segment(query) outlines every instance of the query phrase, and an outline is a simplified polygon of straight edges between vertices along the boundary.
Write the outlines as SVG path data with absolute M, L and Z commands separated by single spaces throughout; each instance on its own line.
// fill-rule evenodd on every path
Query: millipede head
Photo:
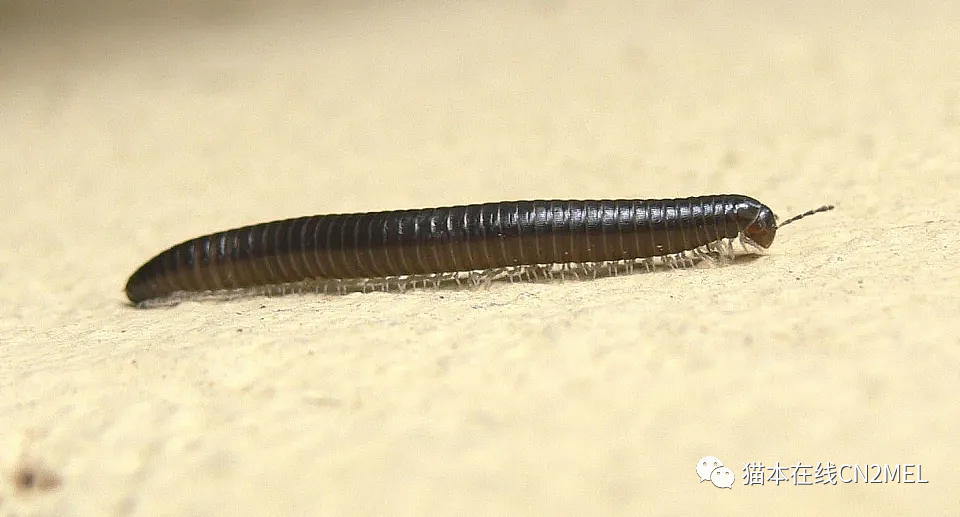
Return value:
M 742 209 L 737 211 L 752 216 L 752 220 L 742 231 L 744 237 L 763 248 L 768 248 L 773 243 L 778 229 L 805 217 L 835 209 L 834 205 L 825 205 L 789 218 L 781 223 L 777 224 L 777 218 L 770 208 L 761 204 L 757 207 L 750 206 L 746 211 Z
M 763 248 L 768 248 L 774 241 L 777 229 L 776 217 L 771 209 L 765 205 L 760 204 L 756 207 L 750 207 L 744 215 L 748 215 L 752 216 L 749 223 L 742 230 L 743 236 L 751 242 Z
M 769 248 L 777 234 L 777 230 L 791 223 L 812 215 L 830 211 L 834 209 L 834 205 L 824 205 L 794 216 L 781 223 L 777 224 L 777 217 L 766 205 L 762 205 L 756 217 L 743 231 L 744 236 L 763 248 Z

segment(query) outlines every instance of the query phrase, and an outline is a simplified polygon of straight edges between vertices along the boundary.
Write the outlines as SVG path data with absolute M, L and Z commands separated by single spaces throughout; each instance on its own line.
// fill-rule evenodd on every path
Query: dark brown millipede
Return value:
M 474 284 L 500 278 L 534 278 L 632 270 L 638 263 L 650 268 L 658 264 L 685 266 L 700 260 L 728 259 L 734 256 L 733 242 L 738 238 L 745 251 L 759 252 L 773 244 L 777 229 L 808 215 L 833 209 L 832 204 L 811 210 L 778 224 L 772 209 L 745 195 L 716 195 L 671 199 L 633 200 L 545 200 L 502 202 L 422 209 L 310 216 L 253 225 L 191 239 L 170 248 L 145 263 L 130 277 L 125 290 L 129 299 L 140 306 L 200 294 L 235 293 L 282 293 L 309 290 L 343 292 L 352 290 L 401 289 L 419 283 L 469 282 Z

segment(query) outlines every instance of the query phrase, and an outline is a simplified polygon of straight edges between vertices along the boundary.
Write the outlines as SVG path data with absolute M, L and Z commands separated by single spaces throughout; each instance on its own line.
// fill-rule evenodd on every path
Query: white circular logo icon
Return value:
M 724 467 L 718 467 L 711 472 L 710 478 L 714 485 L 719 488 L 732 488 L 734 481 L 734 475 L 731 469 Z
M 711 474 L 713 470 L 719 467 L 723 467 L 723 463 L 719 458 L 711 456 L 706 456 L 699 461 L 697 465 L 696 470 L 701 482 L 704 481 L 711 480 Z

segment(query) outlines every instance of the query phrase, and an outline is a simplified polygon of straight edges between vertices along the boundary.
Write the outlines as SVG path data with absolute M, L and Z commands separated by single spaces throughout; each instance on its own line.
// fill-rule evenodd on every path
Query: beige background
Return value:
M 318 9 L 291 2 L 182 2 L 160 6 L 23 2 L 0 4 L 0 515 L 428 515 L 849 514 L 956 513 L 960 508 L 960 346 L 960 243 L 960 10 L 956 3 L 800 2 L 605 2 L 602 7 L 574 2 L 343 2 Z M 132 271 L 152 255 L 183 239 L 244 224 L 300 215 L 530 198 L 661 197 L 730 192 L 754 195 L 784 216 L 828 202 L 840 208 L 783 230 L 768 256 L 723 268 L 670 271 L 578 283 L 497 285 L 488 290 L 262 298 L 143 311 L 127 307 L 121 288 Z M 921 464 L 925 484 L 842 484 L 835 486 L 743 486 L 743 462 Z M 739 478 L 731 491 L 699 483 L 693 466 L 704 455 L 720 456 Z

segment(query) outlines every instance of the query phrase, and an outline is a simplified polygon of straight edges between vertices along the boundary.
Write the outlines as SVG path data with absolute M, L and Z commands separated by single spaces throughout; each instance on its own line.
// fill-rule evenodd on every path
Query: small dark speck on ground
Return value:
M 58 474 L 42 466 L 34 464 L 25 464 L 15 469 L 12 478 L 13 488 L 20 493 L 45 492 L 58 488 L 61 484 L 61 480 Z

